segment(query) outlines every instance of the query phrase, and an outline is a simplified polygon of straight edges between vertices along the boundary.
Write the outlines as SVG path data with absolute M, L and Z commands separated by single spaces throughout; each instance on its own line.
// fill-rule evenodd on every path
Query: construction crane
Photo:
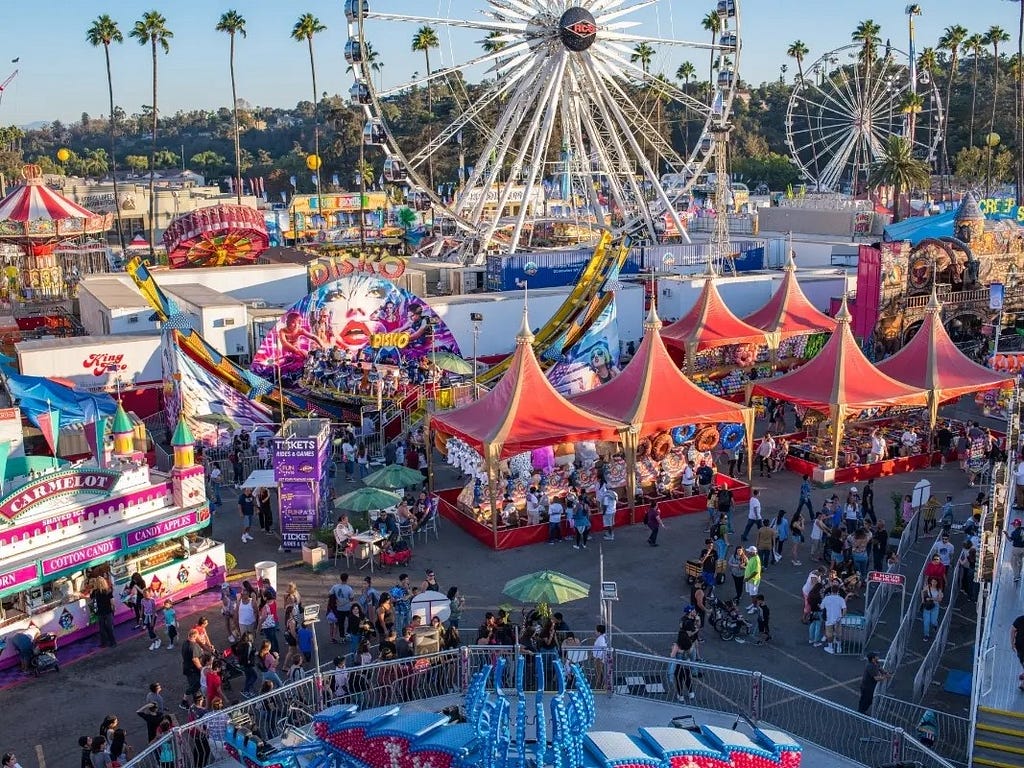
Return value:
M 0 105 L 2 105 L 3 96 L 7 87 L 15 78 L 20 71 L 16 69 L 5 79 L 0 83 Z

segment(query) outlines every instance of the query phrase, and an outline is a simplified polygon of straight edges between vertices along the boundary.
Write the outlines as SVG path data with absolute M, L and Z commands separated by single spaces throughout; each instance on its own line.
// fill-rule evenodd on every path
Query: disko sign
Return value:
M 407 261 L 400 257 L 382 253 L 378 255 L 354 254 L 342 254 L 320 257 L 308 263 L 307 268 L 308 281 L 311 291 L 328 283 L 355 273 L 372 275 L 393 281 L 398 279 L 406 272 Z
M 104 560 L 123 551 L 124 547 L 123 537 L 118 536 L 84 546 L 79 548 L 41 561 L 41 573 L 43 577 L 54 575 L 72 569 L 89 567 L 94 562 Z
M 32 483 L 20 487 L 0 500 L 0 523 L 10 523 L 19 515 L 34 506 L 61 496 L 74 495 L 81 493 L 109 495 L 120 476 L 119 471 L 85 468 L 77 468 L 48 474 Z

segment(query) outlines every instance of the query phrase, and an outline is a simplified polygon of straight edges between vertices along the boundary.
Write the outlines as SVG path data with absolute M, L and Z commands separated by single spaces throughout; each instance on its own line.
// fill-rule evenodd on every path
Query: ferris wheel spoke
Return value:
M 364 21 L 381 21 L 404 22 L 435 27 L 449 27 L 475 29 L 483 31 L 512 32 L 527 33 L 529 24 L 526 20 L 518 22 L 453 19 L 449 17 L 434 17 L 387 13 L 371 11 L 365 14 Z
M 822 173 L 823 179 L 827 187 L 835 189 L 836 183 L 840 180 L 850 158 L 857 148 L 858 137 L 852 133 L 845 137 L 839 147 L 826 165 Z
M 629 5 L 625 4 L 626 0 L 595 0 L 590 5 L 588 9 L 592 15 L 594 15 L 596 20 L 605 21 L 611 18 L 616 18 L 651 6 L 656 5 L 657 0 L 642 0 Z
M 521 51 L 525 53 L 529 51 L 528 46 L 524 43 L 512 49 L 504 49 L 499 52 L 492 52 L 470 59 L 463 63 L 431 71 L 429 74 L 388 89 L 378 91 L 378 98 L 388 98 L 402 93 L 413 87 L 423 86 L 442 79 L 447 79 L 450 75 L 509 56 L 511 51 L 515 55 Z M 364 77 L 368 76 L 364 72 Z
M 601 40 L 614 44 L 621 44 L 616 46 L 628 51 L 629 47 L 623 44 L 646 43 L 653 46 L 677 46 L 707 51 L 719 51 L 731 55 L 736 49 L 732 46 L 724 46 L 717 44 L 693 42 L 668 38 L 654 38 L 647 36 L 611 30 L 601 30 Z
M 822 88 L 819 92 L 821 99 L 820 104 L 830 103 L 835 104 L 838 110 L 844 114 L 853 115 L 857 113 L 857 101 L 853 91 L 849 88 L 848 84 L 844 84 L 844 88 L 841 90 L 837 88 L 826 90 Z
M 570 88 L 563 90 L 561 110 L 563 117 L 563 125 L 568 125 L 571 137 L 576 146 L 576 169 L 573 169 L 588 197 L 596 218 L 604 224 L 610 223 L 609 215 L 604 212 L 597 193 L 595 175 L 589 167 L 590 157 L 584 137 L 585 132 L 593 150 L 600 159 L 603 167 L 609 170 L 606 179 L 610 196 L 620 210 L 625 210 L 625 198 L 619 179 L 606 152 L 609 143 L 603 141 L 593 121 L 582 118 L 580 101 L 572 97 L 573 93 L 579 92 L 582 87 L 574 66 L 569 66 L 568 73 Z M 570 156 L 567 160 L 567 168 L 572 168 L 571 146 Z M 571 186 L 572 174 L 570 174 L 570 198 L 572 198 Z
M 614 81 L 625 72 L 629 72 L 638 83 L 654 85 L 694 112 L 699 117 L 707 119 L 712 116 L 712 109 L 708 105 L 685 93 L 667 81 L 663 81 L 647 72 L 628 60 L 628 56 L 621 56 L 604 50 L 592 57 L 602 73 L 602 79 L 606 81 Z
M 627 118 L 634 133 L 644 136 L 645 140 L 650 143 L 651 147 L 673 172 L 677 172 L 687 165 L 664 138 L 661 133 L 636 107 L 622 92 L 616 81 L 609 81 L 609 86 L 613 89 L 612 98 Z

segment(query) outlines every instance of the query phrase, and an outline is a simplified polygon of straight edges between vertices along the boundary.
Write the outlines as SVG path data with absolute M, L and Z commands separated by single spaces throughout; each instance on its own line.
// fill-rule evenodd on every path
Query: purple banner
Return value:
M 78 567 L 86 567 L 94 561 L 103 559 L 121 552 L 124 548 L 124 543 L 122 537 L 118 536 L 94 543 L 42 561 L 42 575 L 47 576 Z
M 303 438 L 293 438 L 276 438 L 273 462 L 275 482 L 280 482 L 292 480 L 308 480 L 315 481 L 320 479 L 324 467 L 321 458 L 321 447 L 315 437 Z
M 197 514 L 196 510 L 154 523 L 148 526 L 129 532 L 126 537 L 127 547 L 134 547 L 159 538 L 185 530 L 195 525 L 199 522 Z
M 0 573 L 0 593 L 8 591 L 33 582 L 38 578 L 38 570 L 36 564 L 33 564 Z
M 301 547 L 315 527 L 317 520 L 317 484 L 308 482 L 286 482 L 279 485 L 280 510 L 279 514 L 282 537 L 282 545 L 284 549 L 297 549 Z

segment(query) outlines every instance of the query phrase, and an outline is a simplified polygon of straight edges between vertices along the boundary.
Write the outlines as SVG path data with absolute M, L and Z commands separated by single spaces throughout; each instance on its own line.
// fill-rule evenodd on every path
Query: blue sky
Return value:
M 174 35 L 170 55 L 159 57 L 161 111 L 224 106 L 231 100 L 227 69 L 227 36 L 212 29 L 223 11 L 233 7 L 247 18 L 248 38 L 239 42 L 236 62 L 239 96 L 256 105 L 291 106 L 311 93 L 307 48 L 289 39 L 291 27 L 302 12 L 313 12 L 329 29 L 315 39 L 319 89 L 344 94 L 351 83 L 342 54 L 347 34 L 342 0 L 307 0 L 303 2 L 179 0 L 172 2 L 33 0 L 9 4 L 0 33 L 0 81 L 17 67 L 20 74 L 5 90 L 0 108 L 0 124 L 25 124 L 40 120 L 78 120 L 84 111 L 96 117 L 108 111 L 102 49 L 94 49 L 85 42 L 85 31 L 96 16 L 106 11 L 119 22 L 127 42 L 112 49 L 116 102 L 131 114 L 150 101 L 150 52 L 126 36 L 143 11 L 155 8 L 164 14 Z M 810 59 L 849 42 L 850 33 L 860 20 L 873 18 L 896 47 L 906 49 L 907 29 L 904 0 L 746 0 L 742 2 L 743 78 L 756 83 L 778 77 L 781 63 L 790 63 L 790 79 L 795 69 L 784 53 L 789 43 L 800 38 L 811 48 Z M 1010 52 L 1015 51 L 1019 3 L 1006 0 L 923 0 L 924 15 L 917 19 L 919 48 L 934 43 L 944 27 L 958 22 L 979 33 L 996 23 L 1011 33 Z M 642 24 L 634 32 L 665 38 L 707 41 L 698 21 L 714 4 L 709 0 L 660 0 L 655 7 L 634 14 Z M 382 56 L 385 88 L 408 81 L 414 71 L 423 71 L 423 57 L 408 50 L 416 24 L 379 22 L 368 28 L 368 37 Z M 370 0 L 373 10 L 441 17 L 476 18 L 487 0 Z M 482 32 L 445 33 L 441 27 L 442 49 L 431 60 L 434 66 L 477 55 Z M 651 69 L 671 74 L 685 58 L 705 72 L 707 57 L 704 51 L 674 52 L 659 50 Z

